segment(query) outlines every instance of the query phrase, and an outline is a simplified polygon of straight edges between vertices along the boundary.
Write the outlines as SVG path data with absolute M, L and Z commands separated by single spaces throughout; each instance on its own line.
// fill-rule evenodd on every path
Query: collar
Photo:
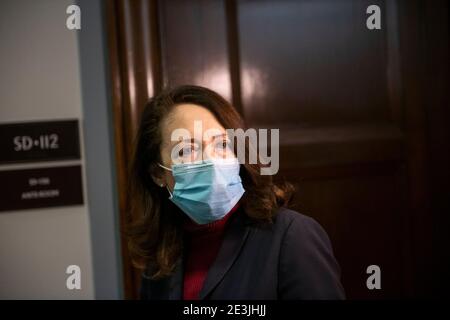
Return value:
M 215 260 L 209 269 L 204 283 L 199 295 L 199 299 L 205 299 L 218 284 L 222 279 L 238 257 L 241 250 L 250 232 L 250 226 L 251 222 L 242 210 L 237 210 L 238 206 L 234 212 L 235 212 L 240 214 L 233 214 L 234 218 L 229 220 L 227 231 L 224 235 L 223 241 Z M 169 290 L 168 295 L 170 300 L 181 300 L 183 292 L 184 260 L 183 255 L 178 259 L 174 274 L 168 279 L 169 283 Z

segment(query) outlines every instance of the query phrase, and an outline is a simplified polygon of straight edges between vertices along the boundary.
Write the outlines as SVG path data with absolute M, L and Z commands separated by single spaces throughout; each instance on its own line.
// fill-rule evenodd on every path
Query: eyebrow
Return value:
M 196 143 L 199 141 L 193 138 L 189 138 L 191 139 L 184 139 L 175 141 L 171 141 L 171 144 L 174 145 L 175 145 L 181 142 L 190 143 Z M 227 138 L 227 134 L 226 133 L 222 133 L 220 134 L 214 135 L 210 137 L 210 141 L 212 141 L 218 138 L 219 137 Z

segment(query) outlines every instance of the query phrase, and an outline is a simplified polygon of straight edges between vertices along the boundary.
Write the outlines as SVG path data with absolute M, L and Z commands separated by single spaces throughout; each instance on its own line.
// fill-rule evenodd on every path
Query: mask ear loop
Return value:
M 167 171 L 172 171 L 172 169 L 165 166 L 159 163 L 157 163 L 158 165 L 164 169 L 169 170 Z
M 164 169 L 172 172 L 172 169 L 169 168 L 162 165 L 163 164 L 157 163 L 158 165 Z M 173 195 L 171 191 L 170 190 L 166 184 L 166 188 L 168 192 L 170 195 L 169 199 L 173 198 Z M 162 184 L 161 187 L 163 186 Z

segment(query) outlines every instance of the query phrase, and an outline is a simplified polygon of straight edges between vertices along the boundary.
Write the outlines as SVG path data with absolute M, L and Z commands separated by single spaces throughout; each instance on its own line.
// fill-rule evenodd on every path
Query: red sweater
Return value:
M 183 227 L 186 235 L 186 256 L 184 273 L 183 300 L 197 300 L 204 283 L 208 271 L 211 265 L 214 261 L 220 248 L 223 238 L 226 225 L 231 215 L 238 209 L 239 202 L 232 210 L 220 220 L 204 225 L 199 225 L 188 218 Z

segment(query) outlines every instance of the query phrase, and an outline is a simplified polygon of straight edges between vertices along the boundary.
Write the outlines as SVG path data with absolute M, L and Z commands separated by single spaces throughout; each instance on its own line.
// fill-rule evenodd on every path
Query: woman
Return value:
M 131 174 L 132 210 L 139 219 L 131 222 L 128 230 L 130 250 L 134 264 L 142 270 L 141 299 L 344 299 L 344 292 L 340 282 L 340 269 L 334 257 L 329 239 L 320 225 L 311 218 L 286 208 L 293 190 L 289 184 L 281 186 L 273 183 L 270 175 L 260 175 L 261 164 L 238 163 L 236 156 L 236 148 L 229 139 L 226 129 L 244 128 L 242 119 L 234 108 L 218 94 L 206 88 L 195 86 L 183 86 L 163 92 L 149 101 L 143 112 L 137 136 Z M 196 126 L 200 121 L 203 132 L 217 132 L 215 136 L 202 135 L 197 140 Z M 187 134 L 187 139 L 180 139 L 179 132 Z M 250 149 L 245 145 L 246 154 Z

